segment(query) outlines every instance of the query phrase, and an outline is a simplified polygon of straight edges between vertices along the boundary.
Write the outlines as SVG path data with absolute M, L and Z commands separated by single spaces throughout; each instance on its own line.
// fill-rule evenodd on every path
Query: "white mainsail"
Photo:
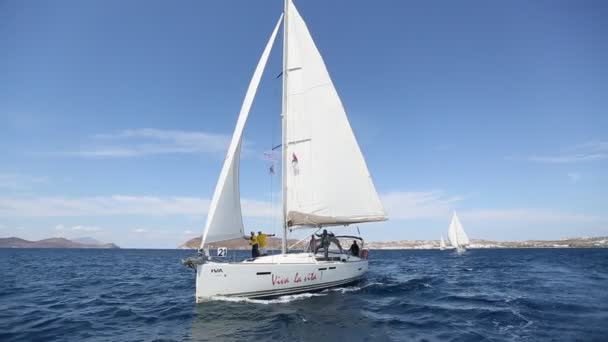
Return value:
M 453 246 L 457 248 L 464 247 L 469 244 L 469 239 L 463 228 L 463 227 L 455 211 L 454 211 L 450 225 L 448 231 L 448 238 L 450 242 Z
M 383 208 L 362 154 L 352 130 L 340 99 L 329 75 L 324 62 L 311 36 L 305 23 L 292 2 L 288 0 L 287 35 L 287 64 L 283 75 L 288 79 L 285 97 L 284 153 L 283 157 L 286 224 L 290 227 L 299 226 L 313 226 L 344 225 L 354 223 L 386 220 L 387 216 Z
M 282 21 L 282 14 L 264 50 L 253 75 L 246 93 L 228 151 L 213 196 L 201 242 L 201 248 L 206 243 L 238 238 L 243 236 L 243 226 L 240 197 L 239 175 L 240 153 L 243 130 L 259 84 L 279 28 Z

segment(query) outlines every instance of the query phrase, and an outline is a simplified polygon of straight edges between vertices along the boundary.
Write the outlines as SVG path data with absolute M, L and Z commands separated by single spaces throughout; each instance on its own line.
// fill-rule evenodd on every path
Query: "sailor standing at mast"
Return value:
M 259 256 L 259 243 L 258 238 L 252 230 L 250 237 L 244 236 L 243 238 L 250 241 L 249 242 L 250 246 L 252 246 L 252 250 L 251 251 L 253 260 Z

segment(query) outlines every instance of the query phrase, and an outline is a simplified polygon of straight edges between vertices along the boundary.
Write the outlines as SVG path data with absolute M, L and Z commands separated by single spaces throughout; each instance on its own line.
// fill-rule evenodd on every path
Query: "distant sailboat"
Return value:
M 440 250 L 445 250 L 446 246 L 445 242 L 443 238 L 443 236 L 441 236 L 440 243 Z
M 464 252 L 469 243 L 469 239 L 463 228 L 463 227 L 455 211 L 454 211 L 450 225 L 448 231 L 448 238 L 452 246 L 456 249 L 458 253 Z

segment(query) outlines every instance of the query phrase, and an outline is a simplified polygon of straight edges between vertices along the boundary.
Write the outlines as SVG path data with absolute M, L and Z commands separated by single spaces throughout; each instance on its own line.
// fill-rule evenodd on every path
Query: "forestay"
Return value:
M 239 175 L 240 154 L 243 130 L 258 87 L 282 19 L 282 15 L 276 25 L 259 61 L 249 85 L 241 108 L 237 122 L 230 144 L 213 196 L 201 242 L 201 248 L 207 243 L 243 237 L 243 227 L 240 198 Z
M 287 225 L 291 227 L 298 226 L 315 226 L 342 225 L 354 223 L 386 220 L 386 215 L 375 189 L 369 172 L 346 115 L 345 111 L 322 58 L 303 20 L 294 5 L 289 1 L 287 36 L 287 66 L 285 71 L 287 79 L 285 142 L 284 164 L 285 169 L 286 205 Z

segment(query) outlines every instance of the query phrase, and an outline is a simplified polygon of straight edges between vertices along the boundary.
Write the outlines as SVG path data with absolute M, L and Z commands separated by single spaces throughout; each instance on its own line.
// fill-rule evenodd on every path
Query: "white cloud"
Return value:
M 91 137 L 89 145 L 81 147 L 79 150 L 66 153 L 72 155 L 95 158 L 96 157 L 129 157 L 176 153 L 206 153 L 221 152 L 226 150 L 230 139 L 228 135 L 209 133 L 197 131 L 169 130 L 164 130 L 149 128 L 124 130 L 117 133 L 95 135 Z
M 184 233 L 185 235 L 189 235 L 198 234 L 198 233 L 191 230 L 185 230 Z
M 40 177 L 22 174 L 8 173 L 0 173 L 0 189 L 15 190 L 26 190 L 30 189 L 37 184 L 43 183 L 47 181 L 47 177 Z
M 114 195 L 112 196 L 82 197 L 78 198 L 64 197 L 0 197 L 0 217 L 71 217 L 94 216 L 137 215 L 150 216 L 189 215 L 198 216 L 207 214 L 210 200 L 204 198 L 192 197 L 166 197 L 144 196 Z M 273 217 L 273 209 L 269 202 L 249 199 L 242 199 L 243 215 L 249 217 Z M 274 210 L 275 216 L 278 209 L 276 205 Z
M 443 218 L 447 217 L 457 202 L 464 199 L 458 196 L 448 196 L 439 190 L 433 190 L 431 191 L 409 192 L 391 192 L 381 196 L 381 200 L 388 214 L 390 219 L 416 219 Z
M 180 215 L 189 217 L 206 215 L 210 200 L 196 197 L 166 197 L 115 195 L 106 196 L 74 198 L 60 197 L 0 197 L 0 217 L 80 217 L 132 215 L 147 216 L 163 216 Z M 448 221 L 452 211 L 457 207 L 459 214 L 464 220 L 482 222 L 557 223 L 577 223 L 608 222 L 607 217 L 580 213 L 575 213 L 547 208 L 465 208 L 464 197 L 448 195 L 439 189 L 430 191 L 406 192 L 391 192 L 380 196 L 391 220 L 439 220 Z M 248 218 L 268 218 L 281 216 L 279 206 L 272 207 L 268 201 L 242 199 L 243 215 Z M 60 224 L 54 228 L 59 232 L 99 232 L 103 229 L 93 225 L 79 225 L 68 227 Z M 197 234 L 192 230 L 185 230 L 184 234 Z
M 382 202 L 391 220 L 434 219 L 448 221 L 453 210 L 459 207 L 458 214 L 465 220 L 491 223 L 505 221 L 523 223 L 580 223 L 607 222 L 608 218 L 600 216 L 567 212 L 559 210 L 540 208 L 495 208 L 465 209 L 463 204 L 464 196 L 449 196 L 439 190 L 433 191 L 411 192 L 393 192 L 382 196 Z
M 532 209 L 517 208 L 513 209 L 476 209 L 459 212 L 459 215 L 464 219 L 475 221 L 493 222 L 500 221 L 536 223 L 586 223 L 606 221 L 605 217 L 583 214 L 572 213 L 549 209 Z
M 143 233 L 147 232 L 147 230 L 143 228 L 136 228 L 138 229 L 134 229 L 133 232 L 138 233 Z
M 86 226 L 78 225 L 72 227 L 72 230 L 76 231 L 85 232 L 98 232 L 102 230 L 101 228 L 94 226 Z
M 594 141 L 572 146 L 564 149 L 559 153 L 551 155 L 535 155 L 523 158 L 511 157 L 506 159 L 522 159 L 534 162 L 547 163 L 570 163 L 587 162 L 608 159 L 608 141 Z

